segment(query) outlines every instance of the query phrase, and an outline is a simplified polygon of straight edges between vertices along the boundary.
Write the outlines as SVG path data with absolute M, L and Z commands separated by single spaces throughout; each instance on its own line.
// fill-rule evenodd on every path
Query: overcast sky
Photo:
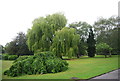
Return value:
M 118 1 L 120 0 L 0 0 L 0 44 L 4 45 L 8 42 L 12 41 L 15 36 L 16 36 L 18 32 L 22 31 L 22 32 L 26 33 L 28 28 L 31 28 L 32 24 L 32 21 L 36 18 L 40 17 L 41 16 L 45 16 L 49 14 L 52 14 L 58 12 L 63 12 L 66 17 L 68 21 L 68 24 L 77 21 L 85 21 L 92 25 L 99 17 L 103 17 L 107 18 L 113 15 L 118 15 Z

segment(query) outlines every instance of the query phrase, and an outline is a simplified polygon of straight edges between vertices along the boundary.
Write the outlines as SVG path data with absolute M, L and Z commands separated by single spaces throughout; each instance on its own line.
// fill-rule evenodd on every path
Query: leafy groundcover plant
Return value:
M 12 76 L 13 77 L 20 76 L 26 74 L 30 75 L 35 74 L 42 74 L 51 73 L 55 73 L 67 70 L 68 68 L 68 63 L 66 61 L 56 57 L 52 52 L 43 52 L 41 53 L 33 56 L 27 57 L 20 57 L 16 60 L 12 63 L 14 64 L 8 69 L 10 70 L 6 70 L 4 73 L 4 75 Z

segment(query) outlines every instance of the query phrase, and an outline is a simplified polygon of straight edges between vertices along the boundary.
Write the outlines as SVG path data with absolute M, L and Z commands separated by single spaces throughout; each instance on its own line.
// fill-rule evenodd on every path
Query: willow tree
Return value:
M 51 51 L 53 51 L 56 55 L 57 56 L 61 58 L 63 57 L 61 56 L 68 56 L 70 59 L 72 56 L 76 56 L 76 55 L 78 51 L 78 44 L 80 40 L 80 38 L 79 34 L 77 34 L 75 29 L 73 28 L 69 28 L 65 27 L 61 30 L 59 30 L 55 32 L 55 37 L 53 39 L 53 43 L 51 47 Z
M 66 18 L 63 14 L 59 13 L 54 13 L 56 14 L 49 15 L 45 17 L 41 17 L 36 19 L 33 21 L 33 25 L 31 29 L 29 29 L 27 35 L 28 39 L 27 42 L 29 49 L 35 52 L 38 51 L 48 51 L 51 45 L 52 45 L 53 39 L 52 41 L 55 31 L 58 31 L 56 30 L 61 29 L 65 26 L 67 22 Z

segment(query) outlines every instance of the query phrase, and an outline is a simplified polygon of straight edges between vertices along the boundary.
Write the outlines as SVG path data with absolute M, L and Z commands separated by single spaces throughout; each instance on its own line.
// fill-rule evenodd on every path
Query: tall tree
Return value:
M 67 21 L 66 17 L 62 14 L 60 13 L 54 13 L 56 14 L 49 15 L 45 17 L 41 17 L 34 20 L 33 23 L 32 29 L 29 29 L 27 35 L 28 41 L 27 39 L 27 44 L 30 50 L 35 51 L 33 52 L 40 51 L 47 51 L 49 50 L 51 45 L 52 45 L 53 41 L 52 39 L 53 39 L 55 31 L 58 31 L 56 30 L 61 29 L 66 25 Z
M 83 22 L 79 21 L 81 22 L 74 22 L 70 24 L 69 25 L 70 28 L 75 28 L 77 31 L 76 30 L 77 34 L 80 34 L 80 38 L 83 39 L 85 40 L 83 41 L 86 41 L 88 37 L 88 31 L 90 30 L 87 30 L 91 27 L 87 22 Z
M 87 55 L 87 44 L 84 40 L 83 37 L 78 45 L 78 57 L 82 56 L 83 55 Z
M 53 43 L 51 47 L 51 51 L 53 51 L 56 55 L 57 56 L 62 58 L 62 56 L 68 56 L 68 58 L 72 58 L 72 56 L 77 56 L 78 52 L 78 43 L 80 42 L 80 38 L 79 34 L 76 33 L 75 29 L 66 27 L 65 27 L 61 30 L 59 30 L 55 32 L 55 37 L 53 39 Z
M 114 48 L 113 49 L 112 53 L 117 53 L 118 49 L 118 44 L 119 40 L 118 42 L 119 39 L 118 28 L 119 30 L 118 25 L 118 21 L 119 17 L 115 16 L 111 16 L 113 17 L 107 18 L 109 19 L 101 18 L 96 22 L 94 24 L 95 32 L 97 37 L 96 38 L 97 44 L 102 43 L 102 42 L 107 43 L 110 47 Z
M 109 30 L 112 29 L 117 28 L 118 18 L 117 16 L 111 16 L 111 17 L 107 19 L 102 17 L 98 19 L 99 20 L 95 22 L 93 26 L 95 29 L 96 36 L 97 36 L 102 33 L 104 33 L 104 32 Z
M 0 45 L 0 53 L 5 53 L 5 49 L 4 49 L 3 45 Z
M 83 22 L 82 21 L 78 22 L 74 22 L 70 24 L 69 25 L 70 28 L 75 28 L 78 35 L 79 33 L 81 41 L 78 45 L 78 57 L 82 55 L 86 55 L 87 51 L 87 42 L 86 42 L 89 34 L 88 34 L 90 26 L 91 27 L 87 22 Z
M 96 48 L 95 46 L 96 42 L 94 38 L 94 36 L 92 28 L 90 28 L 89 36 L 87 40 L 88 49 L 87 50 L 89 58 L 90 57 L 94 57 L 95 56 Z
M 28 47 L 26 43 L 27 39 L 25 34 L 23 32 L 19 32 L 18 35 L 19 36 L 15 36 L 17 37 L 12 41 L 11 42 L 6 44 L 5 48 L 7 53 L 10 54 L 23 55 L 25 55 L 28 54 L 26 55 L 33 54 L 33 52 L 29 51 Z

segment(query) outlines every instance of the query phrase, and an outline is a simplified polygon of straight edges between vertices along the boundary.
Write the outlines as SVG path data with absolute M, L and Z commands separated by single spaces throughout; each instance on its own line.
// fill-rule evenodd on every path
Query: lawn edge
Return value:
M 116 70 L 120 69 L 120 68 L 116 69 L 115 69 L 105 73 L 103 73 L 99 75 L 86 79 L 87 80 L 94 79 L 92 78 L 98 77 L 105 74 L 109 73 Z

